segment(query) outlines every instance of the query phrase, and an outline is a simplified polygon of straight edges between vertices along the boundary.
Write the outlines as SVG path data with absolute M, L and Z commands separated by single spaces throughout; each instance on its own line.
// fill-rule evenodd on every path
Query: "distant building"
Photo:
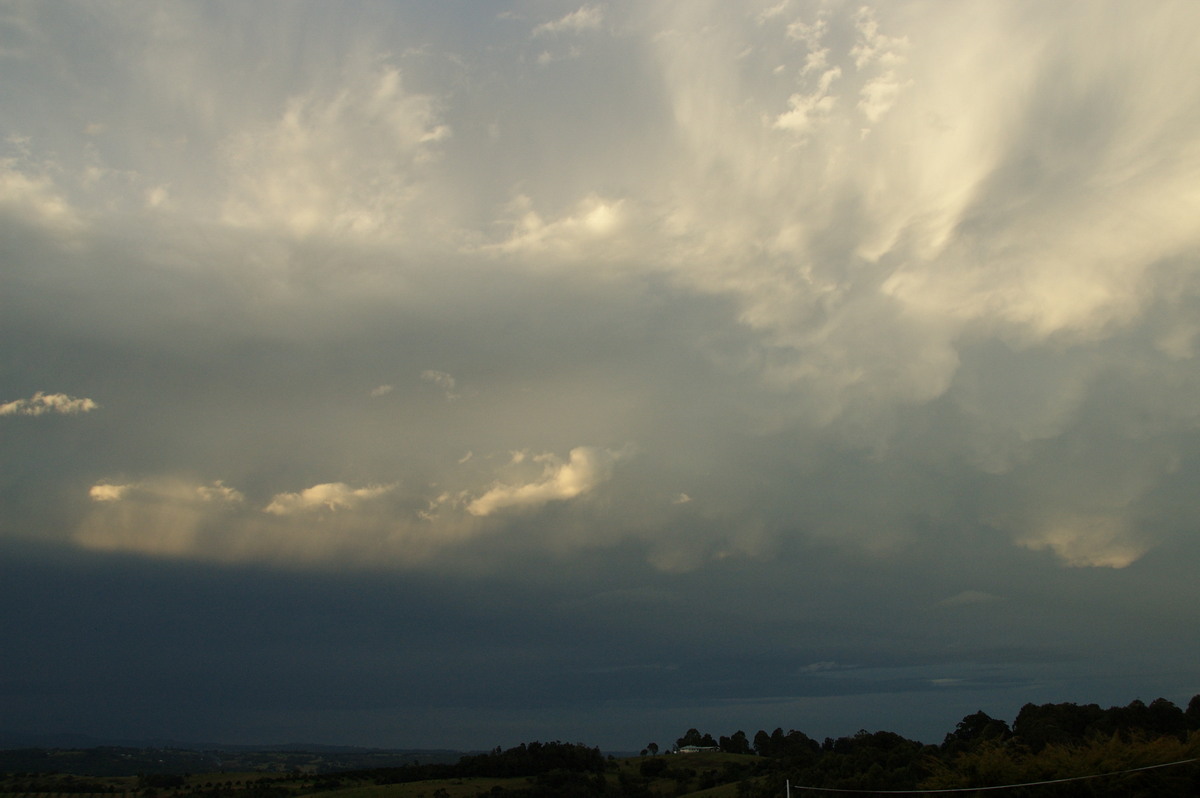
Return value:
M 719 752 L 721 749 L 717 746 L 705 746 L 688 745 L 684 746 L 680 746 L 677 750 L 678 753 L 685 754 L 707 752 Z

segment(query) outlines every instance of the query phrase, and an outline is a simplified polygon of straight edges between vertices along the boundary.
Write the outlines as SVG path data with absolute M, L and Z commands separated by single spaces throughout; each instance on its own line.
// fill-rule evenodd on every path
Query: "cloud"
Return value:
M 262 563 L 294 568 L 325 568 L 339 564 L 368 569 L 410 567 L 426 562 L 439 553 L 479 534 L 478 526 L 456 509 L 458 502 L 447 495 L 431 503 L 435 508 L 446 504 L 452 512 L 439 516 L 419 509 L 420 498 L 399 495 L 396 484 L 354 488 L 342 483 L 319 484 L 295 493 L 278 493 L 263 509 L 255 509 L 242 492 L 220 481 L 201 483 L 183 478 L 160 476 L 127 483 L 103 482 L 90 487 L 91 508 L 70 539 L 84 549 L 135 553 L 152 557 L 225 563 Z
M 437 145 L 450 135 L 450 128 L 440 120 L 432 97 L 406 92 L 398 69 L 389 66 L 364 70 L 334 93 L 314 91 L 290 97 L 277 121 L 232 135 L 223 148 L 231 189 L 221 212 L 225 222 L 240 227 L 279 228 L 301 237 L 316 234 L 379 237 L 402 237 L 417 206 L 423 165 L 436 156 Z
M 1050 550 L 1070 567 L 1087 567 L 1124 568 L 1136 561 L 1147 551 L 1147 545 L 1137 541 L 1126 519 L 1110 516 L 1067 516 L 1053 519 L 1017 541 L 1022 546 L 1037 551 Z
M 789 110 L 779 115 L 774 122 L 774 127 L 796 133 L 802 134 L 807 132 L 833 111 L 837 103 L 838 96 L 830 94 L 831 85 L 842 75 L 841 68 L 834 67 L 822 73 L 814 90 L 808 94 L 792 94 L 788 100 Z
M 0 158 L 0 204 L 11 213 L 16 213 L 37 223 L 67 232 L 75 232 L 82 229 L 83 221 L 68 199 L 55 183 L 52 176 L 57 166 L 49 162 L 38 166 L 23 162 L 29 159 Z
M 91 412 L 100 406 L 90 398 L 78 398 L 63 394 L 48 394 L 37 391 L 31 398 L 14 400 L 0 405 L 0 416 L 14 415 L 31 416 L 39 416 L 48 413 L 66 415 L 74 415 Z
M 394 490 L 396 485 L 379 485 L 360 488 L 353 488 L 343 483 L 323 483 L 308 488 L 298 493 L 278 493 L 264 509 L 265 512 L 280 515 L 288 515 L 326 510 L 330 511 L 351 510 L 358 508 L 365 502 L 375 499 Z
M 162 477 L 127 483 L 97 483 L 88 490 L 94 506 L 74 534 L 73 541 L 86 548 L 104 551 L 131 551 L 161 557 L 191 557 L 207 536 L 213 534 L 214 526 L 228 521 L 245 499 L 242 494 L 219 481 L 207 484 L 172 478 Z
M 432 370 L 426 370 L 421 373 L 421 379 L 426 382 L 432 383 L 442 389 L 447 400 L 454 400 L 460 398 L 459 394 L 455 392 L 456 386 L 456 381 L 454 377 L 448 373 L 442 371 Z
M 509 209 L 516 217 L 502 222 L 511 228 L 511 235 L 500 244 L 489 245 L 485 251 L 510 255 L 539 255 L 543 262 L 559 259 L 569 261 L 581 258 L 594 258 L 608 253 L 610 258 L 627 255 L 631 243 L 625 234 L 629 227 L 628 208 L 623 200 L 607 200 L 599 196 L 591 195 L 581 200 L 573 211 L 548 222 L 533 209 L 531 198 L 520 194 L 510 202 Z
M 105 483 L 100 483 L 92 486 L 89 490 L 89 497 L 94 501 L 105 502 L 120 501 L 132 486 L 124 485 Z
M 533 29 L 532 36 L 537 37 L 567 33 L 573 33 L 577 34 L 585 31 L 599 29 L 604 19 L 604 11 L 602 7 L 593 5 L 591 6 L 584 6 L 556 20 L 539 24 Z
M 218 480 L 208 484 L 198 484 L 176 479 L 156 478 L 123 484 L 103 482 L 93 485 L 89 490 L 89 498 L 95 502 L 105 503 L 132 500 L 147 502 L 163 501 L 176 503 L 197 504 L 209 503 L 235 505 L 244 502 L 245 498 L 242 493 Z
M 552 454 L 537 455 L 533 460 L 544 465 L 541 477 L 531 482 L 512 484 L 497 484 L 467 505 L 467 511 L 474 516 L 487 516 L 507 508 L 534 509 L 549 502 L 569 500 L 590 492 L 610 477 L 613 465 L 622 457 L 621 453 L 592 447 L 577 447 L 570 450 L 568 462 L 563 462 Z

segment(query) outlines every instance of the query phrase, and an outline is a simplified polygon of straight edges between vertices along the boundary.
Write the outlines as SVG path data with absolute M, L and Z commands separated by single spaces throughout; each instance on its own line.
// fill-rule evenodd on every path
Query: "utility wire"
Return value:
M 789 795 L 791 789 L 814 792 L 866 794 L 871 795 L 925 795 L 980 792 L 1013 789 L 1024 787 L 1063 783 L 1115 776 L 1144 771 L 1177 766 L 1197 762 L 1200 758 L 1193 758 L 1169 763 L 1159 764 L 1106 773 L 1015 784 L 979 787 L 933 789 L 919 790 L 873 790 L 794 786 L 788 785 Z

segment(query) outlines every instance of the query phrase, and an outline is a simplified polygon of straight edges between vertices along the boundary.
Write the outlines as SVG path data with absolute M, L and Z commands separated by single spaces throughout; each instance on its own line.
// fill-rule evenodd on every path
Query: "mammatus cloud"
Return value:
M 523 483 L 497 484 L 467 505 L 467 511 L 474 516 L 487 516 L 506 508 L 532 509 L 553 501 L 561 501 L 574 498 L 591 491 L 609 478 L 613 465 L 622 457 L 622 453 L 593 447 L 576 447 L 570 451 L 568 461 L 564 462 L 552 453 L 533 456 L 532 461 L 543 465 L 542 474 L 536 480 Z
M 90 412 L 100 406 L 90 398 L 78 398 L 63 394 L 49 394 L 38 392 L 28 399 L 20 399 L 0 405 L 0 416 L 16 415 L 29 416 L 39 416 L 49 413 L 67 415 L 72 415 Z
M 265 512 L 280 515 L 286 515 L 324 510 L 337 511 L 354 509 L 366 502 L 384 495 L 394 490 L 396 485 L 371 486 L 360 488 L 353 488 L 343 483 L 326 483 L 312 486 L 298 493 L 278 493 L 264 509 Z

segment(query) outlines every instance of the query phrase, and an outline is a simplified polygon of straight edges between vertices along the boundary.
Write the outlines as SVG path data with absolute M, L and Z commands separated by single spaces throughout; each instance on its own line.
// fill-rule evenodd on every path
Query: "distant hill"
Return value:
M 156 740 L 152 741 L 102 740 L 82 735 L 0 735 L 0 773 L 56 773 L 98 776 L 130 776 L 140 774 L 177 774 L 201 772 L 282 773 L 324 774 L 345 771 L 457 763 L 464 755 L 463 751 L 412 749 L 390 750 L 345 746 L 297 743 L 257 746 L 211 744 Z

